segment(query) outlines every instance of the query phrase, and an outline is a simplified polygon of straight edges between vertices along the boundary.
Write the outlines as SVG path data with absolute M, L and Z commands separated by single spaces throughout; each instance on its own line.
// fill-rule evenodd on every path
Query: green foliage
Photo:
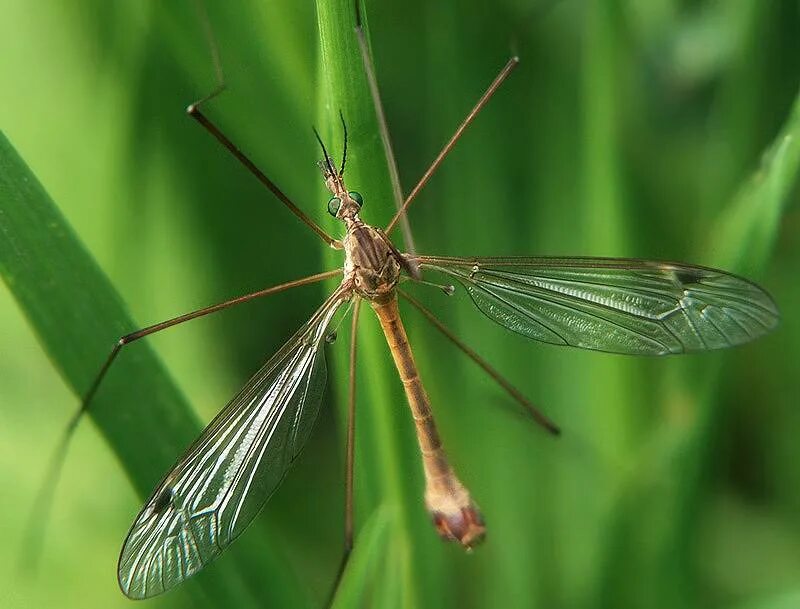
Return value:
M 512 0 L 481 2 L 365 2 L 368 32 L 406 193 L 513 50 L 522 62 L 410 209 L 419 251 L 449 255 L 576 254 L 677 259 L 729 268 L 760 281 L 771 291 L 785 317 L 777 333 L 727 353 L 643 361 L 532 344 L 486 321 L 462 293 L 448 298 L 432 287 L 409 288 L 561 425 L 565 435 L 554 441 L 517 416 L 502 393 L 409 308 L 402 310 L 450 457 L 485 513 L 488 542 L 471 554 L 437 540 L 422 506 L 422 479 L 410 415 L 373 313 L 362 306 L 359 338 L 357 450 L 357 545 L 335 607 L 547 607 L 635 609 L 793 606 L 800 583 L 798 396 L 798 323 L 797 178 L 800 159 L 800 16 L 796 2 L 651 2 Z M 314 285 L 199 320 L 126 348 L 99 397 L 92 421 L 78 429 L 55 500 L 39 575 L 15 575 L 24 524 L 59 433 L 115 339 L 127 331 L 201 306 L 341 264 L 341 254 L 325 247 L 180 110 L 214 87 L 214 71 L 195 2 L 10 1 L 0 21 L 0 79 L 5 85 L 0 122 L 9 141 L 0 144 L 0 270 L 9 290 L 0 299 L 0 488 L 6 489 L 0 583 L 4 606 L 127 606 L 114 578 L 117 551 L 144 495 L 206 421 L 314 310 L 327 290 Z M 336 159 L 341 154 L 340 109 L 351 134 L 346 183 L 364 196 L 364 219 L 382 226 L 394 211 L 382 149 L 356 43 L 351 1 L 206 3 L 229 87 L 206 111 L 304 211 L 338 236 L 314 162 L 320 155 L 309 124 L 315 122 Z M 308 448 L 258 521 L 213 567 L 152 606 L 321 606 L 336 568 L 342 533 L 343 415 L 349 336 L 347 321 L 329 352 L 331 389 Z
M 84 395 L 117 338 L 136 329 L 119 296 L 77 239 L 42 187 L 0 132 L 0 231 L 5 236 L 0 245 L 0 273 L 26 315 L 53 363 L 78 397 Z M 126 352 L 105 380 L 89 413 L 122 465 L 142 500 L 149 495 L 154 484 L 201 429 L 184 398 L 172 383 L 152 350 L 145 345 L 129 356 Z M 238 607 L 258 606 L 263 597 L 274 602 L 297 602 L 297 595 L 265 594 L 238 573 L 234 560 L 214 571 L 214 576 L 200 580 L 199 598 L 218 603 L 234 601 Z M 240 568 L 279 568 L 279 562 L 265 558 L 266 553 L 251 539 L 239 552 Z M 159 398 L 150 403 L 146 413 L 139 412 L 141 378 L 148 378 L 148 391 Z M 47 534 L 48 516 L 37 511 L 32 514 L 41 519 L 36 528 Z M 31 548 L 20 548 L 21 552 L 41 552 L 38 542 Z

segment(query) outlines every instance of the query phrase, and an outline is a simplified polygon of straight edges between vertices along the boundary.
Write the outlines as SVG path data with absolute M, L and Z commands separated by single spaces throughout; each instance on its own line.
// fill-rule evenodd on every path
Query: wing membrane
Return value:
M 415 259 L 420 266 L 450 275 L 463 285 L 479 309 L 490 319 L 522 335 L 549 343 L 624 354 L 658 355 L 718 349 L 747 342 L 770 331 L 778 324 L 779 314 L 773 300 L 763 289 L 743 278 L 715 269 L 676 263 L 629 259 L 597 258 L 455 258 L 420 256 Z
M 339 307 L 349 297 L 338 289 L 314 315 L 252 378 L 235 398 L 218 414 L 157 487 L 132 525 L 121 552 L 118 568 L 118 579 L 123 592 L 131 598 L 147 598 L 161 593 L 194 574 L 223 551 L 252 520 L 280 482 L 307 439 L 317 415 L 325 383 L 324 339 L 329 324 Z

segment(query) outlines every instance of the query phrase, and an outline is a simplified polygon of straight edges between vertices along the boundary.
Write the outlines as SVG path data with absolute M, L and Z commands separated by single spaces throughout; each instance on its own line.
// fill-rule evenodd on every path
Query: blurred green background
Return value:
M 798 161 L 800 60 L 800 4 L 796 1 L 602 0 L 368 1 L 366 9 L 378 75 L 406 193 L 511 53 L 523 61 L 421 195 L 409 214 L 420 252 L 454 255 L 582 254 L 687 260 L 745 273 L 769 288 L 784 314 L 778 332 L 729 352 L 663 359 L 636 359 L 536 345 L 485 320 L 462 292 L 449 299 L 433 288 L 412 290 L 562 426 L 565 435 L 555 441 L 533 426 L 475 366 L 446 343 L 409 307 L 405 321 L 452 460 L 483 510 L 489 529 L 488 542 L 470 555 L 437 539 L 424 513 L 419 458 L 402 390 L 371 312 L 362 314 L 357 462 L 358 526 L 364 528 L 339 607 L 779 608 L 800 606 L 800 376 Z M 202 22 L 192 1 L 0 0 L 0 128 L 25 159 L 142 326 L 255 289 L 335 267 L 338 261 L 182 111 L 216 84 Z M 79 427 L 58 488 L 38 573 L 17 571 L 25 522 L 54 444 L 78 400 L 49 361 L 10 290 L 0 290 L 0 604 L 3 608 L 129 606 L 116 585 L 116 555 L 140 504 L 122 465 L 154 483 L 176 455 L 149 455 L 151 438 L 128 438 L 128 450 L 139 447 L 148 467 L 118 459 L 90 421 Z M 209 21 L 217 38 L 229 90 L 207 112 L 308 214 L 336 230 L 325 209 L 311 124 L 318 123 L 338 158 L 337 107 L 347 110 L 353 141 L 349 185 L 365 194 L 364 219 L 382 225 L 392 216 L 369 108 L 342 1 L 252 0 L 209 3 Z M 252 529 L 210 569 L 147 607 L 220 606 L 213 590 L 231 590 L 231 606 L 322 607 L 341 546 L 344 395 L 348 329 L 328 352 L 331 388 L 308 448 Z M 149 341 L 199 416 L 206 421 L 313 311 L 331 286 L 298 289 L 165 332 Z M 125 397 L 105 395 L 132 417 L 147 417 L 162 395 L 147 378 L 131 378 Z M 90 337 L 95 368 L 122 329 L 110 327 Z M 80 278 L 63 276 L 63 294 L 80 296 Z M 320 52 L 320 23 L 331 46 Z

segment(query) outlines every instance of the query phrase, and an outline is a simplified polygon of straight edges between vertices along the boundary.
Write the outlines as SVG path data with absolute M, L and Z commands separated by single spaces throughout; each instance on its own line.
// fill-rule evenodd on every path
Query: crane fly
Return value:
M 397 212 L 384 230 L 361 220 L 363 197 L 345 184 L 347 132 L 343 117 L 343 153 L 338 167 L 315 131 L 323 156 L 319 166 L 330 197 L 326 210 L 344 225 L 342 239 L 331 237 L 292 202 L 199 108 L 216 93 L 188 107 L 188 112 L 255 175 L 286 207 L 329 245 L 344 252 L 343 268 L 296 280 L 176 317 L 119 338 L 85 397 L 78 415 L 85 411 L 112 363 L 125 345 L 175 325 L 256 298 L 340 276 L 341 283 L 309 319 L 248 382 L 208 426 L 159 483 L 132 524 L 119 558 L 118 579 L 122 591 L 131 598 L 149 598 L 172 588 L 210 563 L 247 527 L 277 487 L 309 437 L 321 403 L 326 380 L 325 343 L 338 312 L 352 309 L 351 366 L 346 455 L 345 551 L 336 581 L 340 578 L 353 544 L 353 476 L 356 328 L 361 303 L 367 303 L 378 318 L 405 392 L 415 425 L 425 480 L 424 503 L 440 536 L 470 549 L 485 537 L 485 522 L 477 505 L 447 459 L 398 309 L 398 296 L 405 299 L 487 373 L 545 429 L 557 435 L 558 427 L 500 374 L 398 284 L 403 281 L 430 283 L 421 278 L 430 273 L 459 284 L 485 316 L 511 331 L 542 342 L 629 355 L 667 355 L 724 348 L 745 343 L 772 330 L 780 318 L 772 298 L 756 284 L 724 271 L 688 264 L 631 259 L 575 257 L 447 257 L 401 252 L 388 237 L 398 224 L 405 228 L 405 212 L 466 128 L 517 65 L 516 57 L 507 63 L 405 200 L 402 196 L 373 68 L 359 19 L 356 31 L 392 179 Z M 451 294 L 454 287 L 435 283 Z

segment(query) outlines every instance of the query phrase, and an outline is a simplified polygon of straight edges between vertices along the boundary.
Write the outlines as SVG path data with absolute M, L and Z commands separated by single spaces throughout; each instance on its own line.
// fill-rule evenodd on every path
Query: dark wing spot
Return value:
M 681 268 L 673 270 L 676 280 L 683 286 L 699 283 L 704 274 L 700 269 L 688 268 Z
M 157 495 L 152 504 L 152 513 L 159 514 L 165 511 L 171 504 L 175 493 L 171 487 L 167 486 Z

